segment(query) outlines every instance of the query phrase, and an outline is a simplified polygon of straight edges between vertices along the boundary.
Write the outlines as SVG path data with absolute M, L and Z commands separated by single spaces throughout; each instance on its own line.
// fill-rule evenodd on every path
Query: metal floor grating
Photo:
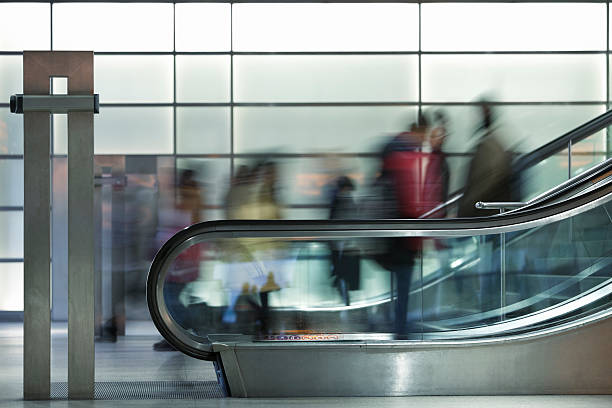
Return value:
M 134 382 L 95 382 L 95 400 L 125 400 L 148 399 L 206 399 L 225 398 L 222 389 L 216 381 L 138 381 Z M 51 384 L 51 399 L 67 399 L 68 395 L 68 389 L 67 382 L 56 382 Z

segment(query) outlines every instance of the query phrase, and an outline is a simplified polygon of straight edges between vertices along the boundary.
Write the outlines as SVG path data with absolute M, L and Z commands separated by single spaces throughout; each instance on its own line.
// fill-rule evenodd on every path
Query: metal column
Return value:
M 69 399 L 92 399 L 94 389 L 94 353 L 93 306 L 94 288 L 93 255 L 93 114 L 97 109 L 97 99 L 93 94 L 93 52 L 65 52 L 25 51 L 23 57 L 24 95 L 11 98 L 11 111 L 24 114 L 24 297 L 24 399 L 50 399 L 50 204 L 50 113 L 69 113 L 68 170 L 68 249 L 69 253 L 68 268 L 69 323 L 68 340 L 68 377 Z M 49 97 L 50 81 L 51 77 L 67 77 L 69 97 Z
M 50 116 L 48 112 L 26 112 L 24 116 L 24 399 L 48 399 L 50 395 L 50 236 Z

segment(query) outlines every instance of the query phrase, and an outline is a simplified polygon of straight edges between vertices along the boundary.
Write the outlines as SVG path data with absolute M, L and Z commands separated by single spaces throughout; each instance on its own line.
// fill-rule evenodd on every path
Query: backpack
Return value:
M 395 184 L 391 173 L 387 172 L 383 172 L 372 184 L 370 188 L 370 194 L 363 199 L 360 212 L 362 219 L 397 219 L 402 218 L 399 204 L 395 188 Z M 377 238 L 365 239 L 361 247 L 363 255 L 372 259 L 385 269 L 389 270 L 394 263 L 393 257 L 394 249 L 398 247 L 396 244 L 397 238 Z

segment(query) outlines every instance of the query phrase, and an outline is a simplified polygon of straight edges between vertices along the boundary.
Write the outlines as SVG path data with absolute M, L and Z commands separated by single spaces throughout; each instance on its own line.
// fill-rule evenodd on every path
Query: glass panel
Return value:
M 0 50 L 5 51 L 44 50 L 49 50 L 51 29 L 50 28 L 50 4 L 24 3 L 5 3 L 0 5 Z
M 0 65 L 3 69 L 0 69 L 0 103 L 8 103 L 11 95 L 21 93 L 23 93 L 23 89 L 22 56 L 0 56 Z
M 506 4 L 502 3 L 486 4 L 444 4 L 425 4 L 421 5 L 422 47 L 423 51 L 531 51 L 576 50 L 602 50 L 606 48 L 606 31 L 605 4 Z
M 52 94 L 57 95 L 67 95 L 68 93 L 68 78 L 66 77 L 52 77 L 51 80 L 51 88 Z
M 422 97 L 425 102 L 447 102 L 451 101 L 464 102 L 473 101 L 485 94 L 490 99 L 497 101 L 604 101 L 606 85 L 605 81 L 606 73 L 605 58 L 600 55 L 423 55 L 422 60 Z
M 231 35 L 230 31 L 231 23 L 231 6 L 228 4 L 216 4 L 212 3 L 204 4 L 182 4 L 180 3 L 175 5 L 175 19 L 176 51 L 229 51 L 231 48 Z
M 430 248 L 430 255 L 450 262 L 445 283 L 425 292 L 424 314 L 434 330 L 483 326 L 495 321 L 514 319 L 545 310 L 568 300 L 610 279 L 609 268 L 611 247 L 607 238 L 610 232 L 610 222 L 605 209 L 600 207 L 567 220 L 528 230 L 505 234 L 505 255 L 500 252 L 500 236 L 486 236 L 470 241 L 453 239 L 442 241 L 450 256 L 440 257 L 439 248 Z M 505 280 L 504 300 L 506 307 L 501 310 L 502 300 L 499 291 L 503 275 Z M 487 312 L 482 314 L 470 312 L 472 308 Z M 505 275 L 499 266 L 505 263 Z
M 197 335 L 204 336 L 219 333 L 241 333 L 262 336 L 317 334 L 323 333 L 333 336 L 328 339 L 344 340 L 343 335 L 351 333 L 378 332 L 391 338 L 393 331 L 416 340 L 422 330 L 420 288 L 422 266 L 418 251 L 403 251 L 404 255 L 391 267 L 392 273 L 370 258 L 360 249 L 360 240 L 295 242 L 270 239 L 227 239 L 195 244 L 181 253 L 171 264 L 164 282 L 164 301 L 170 315 L 179 325 Z M 393 302 L 390 294 L 394 287 L 402 290 Z M 401 245 L 407 241 L 394 241 L 393 245 Z M 186 305 L 178 299 L 188 299 Z
M 67 122 L 68 114 L 53 114 L 53 153 L 57 155 L 67 155 L 68 131 L 68 120 Z
M 184 56 L 178 55 L 176 58 L 176 87 L 177 102 L 230 102 L 230 68 L 231 62 L 229 56 Z
M 0 108 L 0 154 L 23 154 L 23 119 L 22 115 L 11 114 L 9 108 Z
M 572 145 L 571 170 L 572 176 L 577 175 L 590 168 L 606 160 L 606 136 L 604 131 L 601 131 L 579 142 Z
M 236 102 L 349 102 L 372 101 L 380 102 L 393 101 L 418 101 L 418 58 L 414 56 L 366 56 L 362 55 L 346 56 L 278 56 L 265 55 L 263 56 L 236 56 L 234 62 L 234 94 Z
M 23 258 L 23 211 L 4 211 L 0 213 L 0 258 Z
M 300 219 L 306 214 L 316 215 L 320 219 L 329 219 L 329 207 L 332 193 L 336 188 L 336 182 L 339 177 L 348 177 L 352 184 L 352 194 L 356 200 L 367 194 L 367 188 L 375 177 L 379 167 L 379 159 L 330 155 L 321 157 L 307 158 L 264 159 L 260 158 L 235 160 L 235 174 L 245 168 L 253 171 L 262 161 L 274 163 L 277 167 L 278 180 L 274 189 L 277 200 L 283 208 L 282 213 L 283 218 L 292 218 L 288 214 L 300 214 Z M 305 207 L 312 206 L 314 208 L 290 208 L 293 207 Z
M 418 4 L 335 4 L 233 4 L 233 47 L 235 51 L 393 51 L 418 50 Z
M 521 185 L 521 195 L 525 202 L 569 179 L 568 170 L 568 151 L 566 149 L 558 153 L 545 159 L 534 166 L 526 170 L 520 175 Z
M 142 4 L 84 3 L 55 3 L 53 7 L 53 50 L 60 50 L 129 51 L 173 51 L 173 4 L 166 4 L 146 3 Z
M 23 285 L 23 263 L 0 263 L 0 311 L 22 311 L 23 309 L 24 292 Z
M 336 152 L 350 153 L 357 152 L 378 152 L 389 137 L 406 129 L 416 118 L 416 107 L 262 107 L 235 108 L 234 114 L 235 148 L 236 153 L 259 152 L 307 153 Z
M 230 107 L 185 107 L 183 108 L 177 108 L 177 153 L 182 154 L 193 154 L 230 153 Z
M 115 108 L 107 107 L 94 117 L 94 129 L 95 133 L 94 150 L 95 154 L 173 154 L 173 115 L 172 108 L 158 107 L 136 108 Z
M 23 206 L 24 182 L 24 175 L 23 160 L 18 160 L 12 159 L 10 160 L 0 160 L 0 186 L 3 186 L 0 190 L 0 206 Z
M 161 103 L 173 101 L 173 66 L 174 62 L 172 56 L 99 56 L 95 56 L 95 81 L 94 86 L 95 92 L 100 94 L 100 102 L 105 103 L 121 102 L 125 103 L 136 102 Z
M 215 211 L 224 205 L 227 192 L 230 186 L 230 159 L 200 159 L 182 158 L 177 160 L 177 169 L 178 179 L 181 180 L 181 173 L 188 170 L 193 172 L 193 178 L 198 184 L 200 192 L 200 220 L 204 221 L 215 218 Z

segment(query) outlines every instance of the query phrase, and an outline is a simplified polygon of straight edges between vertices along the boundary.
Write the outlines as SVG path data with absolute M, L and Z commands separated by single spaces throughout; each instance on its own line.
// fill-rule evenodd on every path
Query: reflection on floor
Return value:
M 59 400 L 40 402 L 22 401 L 22 379 L 23 341 L 21 324 L 0 322 L 0 407 L 137 407 L 170 407 L 174 408 L 191 407 L 267 407 L 274 406 L 307 408 L 323 406 L 336 407 L 397 407 L 416 406 L 420 408 L 436 407 L 469 408 L 485 407 L 566 408 L 608 408 L 612 406 L 612 396 L 553 396 L 447 397 L 399 397 L 377 398 L 318 398 L 265 400 L 261 399 L 186 399 L 176 400 L 160 399 L 73 401 Z M 96 343 L 96 381 L 101 383 L 120 382 L 132 383 L 154 381 L 166 384 L 171 381 L 196 381 L 209 383 L 216 380 L 212 364 L 187 357 L 177 352 L 154 352 L 151 345 L 160 338 L 151 323 L 131 323 L 127 329 L 127 336 L 120 338 L 117 343 Z M 67 377 L 67 341 L 65 325 L 59 324 L 53 326 L 52 343 L 52 382 L 57 383 L 65 382 Z

